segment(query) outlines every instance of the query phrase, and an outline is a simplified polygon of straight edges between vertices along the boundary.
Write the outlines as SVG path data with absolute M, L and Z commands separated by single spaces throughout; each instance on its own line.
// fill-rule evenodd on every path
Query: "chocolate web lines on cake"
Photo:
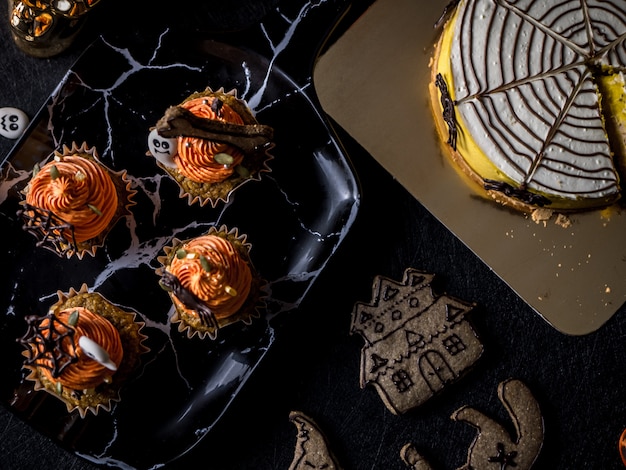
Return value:
M 458 164 L 489 192 L 499 192 L 507 199 L 539 207 L 549 205 L 557 209 L 577 209 L 606 206 L 616 201 L 621 193 L 619 171 L 626 152 L 624 133 L 624 73 L 626 69 L 626 7 L 623 2 L 608 0 L 606 7 L 590 0 L 585 2 L 558 0 L 543 2 L 515 2 L 504 0 L 468 0 L 450 4 L 438 24 L 446 20 L 433 65 L 433 83 L 439 94 L 441 119 L 448 129 L 448 143 Z

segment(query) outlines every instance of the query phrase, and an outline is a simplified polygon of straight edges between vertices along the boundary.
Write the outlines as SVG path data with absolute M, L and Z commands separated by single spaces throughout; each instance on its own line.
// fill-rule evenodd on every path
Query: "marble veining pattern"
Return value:
M 296 310 L 352 225 L 358 208 L 358 193 L 350 168 L 309 95 L 310 79 L 299 83 L 277 67 L 281 55 L 291 53 L 311 11 L 332 6 L 329 1 L 305 2 L 293 17 L 277 10 L 270 29 L 264 22 L 257 27 L 271 55 L 207 41 L 188 52 L 175 31 L 165 30 L 148 44 L 126 46 L 102 37 L 65 76 L 38 117 L 30 134 L 3 165 L 0 184 L 0 225 L 19 241 L 7 256 L 14 267 L 14 282 L 0 290 L 1 320 L 6 330 L 18 337 L 23 316 L 38 311 L 44 312 L 56 299 L 56 290 L 66 292 L 84 282 L 113 302 L 136 311 L 146 325 L 151 348 L 138 375 L 122 393 L 122 400 L 109 415 L 93 417 L 82 424 L 72 417 L 61 417 L 62 427 L 30 409 L 33 396 L 17 384 L 1 389 L 1 397 L 21 412 L 32 413 L 31 424 L 65 443 L 86 459 L 120 468 L 156 468 L 192 447 L 211 430 L 278 335 L 271 322 L 276 315 Z M 186 199 L 178 198 L 178 189 L 146 153 L 148 131 L 166 107 L 207 86 L 235 88 L 262 121 L 274 126 L 278 135 L 270 173 L 239 188 L 228 202 L 213 208 L 188 206 Z M 131 215 L 116 225 L 102 250 L 82 260 L 63 259 L 43 249 L 34 249 L 34 238 L 20 230 L 15 210 L 21 197 L 19 191 L 29 178 L 33 158 L 44 159 L 52 150 L 83 140 L 96 147 L 101 162 L 116 170 L 125 169 L 137 193 Z M 157 284 L 156 259 L 174 238 L 184 239 L 205 232 L 211 225 L 237 227 L 252 245 L 251 260 L 269 284 L 268 314 L 249 325 L 233 325 L 213 342 L 184 339 L 168 321 L 174 310 Z M 159 384 L 164 406 L 158 419 L 145 409 L 129 415 L 148 389 Z M 295 108 L 311 142 L 298 142 L 294 136 L 281 137 L 281 125 Z M 145 446 L 140 452 L 128 450 L 124 441 L 139 434 Z M 149 442 L 172 441 L 169 449 L 151 448 Z M 41 409 L 56 412 L 60 409 L 48 400 Z M 108 70 L 92 72 L 97 63 L 107 64 Z M 20 349 L 11 344 L 7 353 L 18 354 Z

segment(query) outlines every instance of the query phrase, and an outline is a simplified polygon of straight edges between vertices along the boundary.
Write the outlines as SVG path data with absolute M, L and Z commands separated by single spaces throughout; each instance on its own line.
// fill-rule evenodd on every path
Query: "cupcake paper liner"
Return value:
M 252 274 L 252 283 L 249 294 L 245 302 L 238 312 L 226 318 L 217 319 L 216 326 L 204 325 L 197 315 L 188 311 L 172 292 L 168 292 L 174 307 L 174 311 L 170 319 L 171 323 L 177 325 L 178 331 L 186 334 L 189 339 L 197 335 L 201 339 L 205 338 L 216 339 L 219 330 L 229 325 L 239 322 L 250 325 L 254 318 L 258 318 L 266 306 L 265 299 L 267 295 L 265 291 L 267 284 L 258 274 L 251 263 L 249 256 L 251 245 L 246 241 L 248 236 L 239 234 L 238 229 L 229 229 L 223 225 L 218 228 L 212 227 L 204 235 L 217 235 L 230 241 L 249 266 Z M 162 265 L 156 269 L 156 273 L 160 278 L 167 269 L 171 261 L 181 246 L 192 239 L 181 240 L 174 238 L 171 245 L 164 248 L 165 255 L 157 258 Z
M 109 233 L 121 218 L 131 215 L 130 207 L 136 204 L 132 198 L 138 191 L 131 189 L 131 183 L 127 176 L 126 170 L 115 171 L 100 162 L 95 148 L 89 146 L 84 141 L 79 147 L 74 141 L 70 147 L 64 145 L 61 151 L 56 151 L 41 164 L 44 165 L 56 158 L 73 155 L 93 160 L 106 170 L 113 182 L 118 195 L 118 205 L 115 213 L 109 224 L 98 236 L 82 242 L 74 243 L 60 238 L 54 233 L 44 228 L 48 221 L 45 216 L 26 217 L 26 204 L 24 200 L 20 203 L 24 208 L 20 211 L 25 219 L 24 229 L 39 239 L 38 245 L 56 253 L 62 257 L 70 258 L 76 255 L 80 260 L 87 254 L 95 256 L 97 249 L 103 246 Z M 23 192 L 27 193 L 29 189 L 28 184 Z
M 34 382 L 34 390 L 42 390 L 52 395 L 65 404 L 69 413 L 77 411 L 82 419 L 89 413 L 97 415 L 100 410 L 109 412 L 113 404 L 120 401 L 120 391 L 124 384 L 137 369 L 141 361 L 141 356 L 150 350 L 143 342 L 148 338 L 142 331 L 145 325 L 143 321 L 137 321 L 137 313 L 126 310 L 110 302 L 98 293 L 90 293 L 86 284 L 83 284 L 78 292 L 72 288 L 69 293 L 57 292 L 58 300 L 50 309 L 51 312 L 61 309 L 76 307 L 84 307 L 106 318 L 117 330 L 120 336 L 124 353 L 122 361 L 108 383 L 104 382 L 90 390 L 74 391 L 64 387 L 60 389 L 44 375 L 37 363 L 25 363 L 23 367 L 29 372 L 25 379 Z M 21 353 L 27 360 L 31 360 L 30 342 L 23 338 L 22 343 L 28 348 Z
M 274 158 L 270 151 L 276 146 L 272 143 L 265 148 L 245 155 L 245 162 L 244 169 L 234 171 L 232 175 L 223 181 L 214 183 L 202 183 L 193 181 L 185 176 L 176 168 L 172 166 L 168 166 L 157 160 L 157 165 L 169 175 L 179 186 L 179 196 L 182 200 L 186 198 L 189 205 L 198 204 L 202 207 L 208 204 L 215 208 L 220 202 L 228 203 L 234 192 L 244 184 L 251 181 L 260 181 L 262 174 L 272 172 L 268 164 Z M 237 98 L 237 90 L 225 92 L 223 87 L 215 91 L 208 87 L 205 91 L 195 93 L 186 98 L 181 104 L 198 97 L 221 95 L 235 110 L 243 119 L 246 124 L 259 124 L 244 100 Z M 155 157 L 149 150 L 146 155 Z

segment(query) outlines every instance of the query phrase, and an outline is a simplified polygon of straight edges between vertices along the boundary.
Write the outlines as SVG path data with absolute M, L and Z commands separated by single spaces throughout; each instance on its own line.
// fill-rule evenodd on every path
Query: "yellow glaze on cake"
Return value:
M 623 176 L 626 168 L 626 81 L 623 72 L 617 72 L 599 78 L 599 86 L 602 96 L 602 105 L 609 132 L 616 137 L 613 139 L 614 149 L 614 156 L 616 164 Z
M 460 131 L 457 138 L 457 151 L 464 159 L 471 170 L 483 178 L 492 179 L 502 179 L 510 183 L 514 183 L 497 169 L 485 155 L 470 134 L 461 131 L 466 128 L 462 116 L 457 115 L 456 118 Z M 450 62 L 445 60 L 439 60 L 437 63 L 436 72 L 441 74 L 444 78 L 447 84 L 451 99 L 455 101 L 455 89 L 450 67 Z M 439 50 L 437 54 L 438 57 L 450 57 L 453 34 L 453 29 L 446 26 L 440 40 Z M 442 116 L 443 108 L 437 97 L 436 108 L 437 116 Z M 446 25 L 454 24 L 458 10 L 455 10 L 453 16 Z M 438 95 L 438 91 L 435 86 L 434 93 Z M 447 129 L 445 129 L 445 139 L 447 139 Z

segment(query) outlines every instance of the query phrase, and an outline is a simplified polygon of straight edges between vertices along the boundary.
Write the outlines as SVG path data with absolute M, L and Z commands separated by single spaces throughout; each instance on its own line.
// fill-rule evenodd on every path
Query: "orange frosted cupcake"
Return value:
M 259 180 L 261 173 L 270 171 L 267 162 L 272 158 L 267 151 L 272 147 L 273 131 L 271 127 L 259 124 L 245 102 L 237 98 L 234 90 L 226 94 L 222 89 L 214 91 L 209 88 L 203 92 L 192 94 L 178 106 L 170 107 L 149 134 L 148 140 L 149 154 L 157 160 L 157 164 L 177 182 L 180 188 L 180 197 L 187 197 L 190 205 L 197 202 L 202 206 L 210 202 L 213 207 L 220 201 L 226 201 L 235 189 L 250 180 Z
M 206 234 L 184 241 L 175 239 L 171 247 L 166 247 L 164 256 L 158 257 L 161 266 L 156 272 L 160 277 L 160 284 L 169 294 L 175 308 L 171 321 L 178 324 L 179 331 L 186 331 L 189 338 L 194 336 L 216 338 L 219 329 L 235 322 L 242 321 L 249 324 L 253 317 L 259 316 L 259 310 L 264 304 L 262 291 L 265 284 L 256 272 L 249 258 L 250 246 L 246 241 L 245 235 L 240 236 L 236 229 L 230 230 L 223 226 L 218 229 L 212 227 Z
M 45 316 L 27 316 L 28 332 L 19 340 L 26 348 L 23 354 L 26 358 L 24 367 L 31 372 L 26 378 L 35 383 L 34 390 L 44 390 L 64 402 L 69 412 L 76 410 L 84 418 L 88 411 L 97 414 L 100 408 L 110 412 L 112 403 L 120 400 L 119 390 L 129 376 L 139 365 L 141 355 L 149 350 L 143 343 L 146 338 L 141 331 L 145 323 L 136 321 L 136 313 L 126 311 L 110 303 L 99 294 L 89 292 L 84 284 L 78 292 L 72 289 L 68 295 L 58 292 L 58 301 Z
M 25 198 L 19 213 L 24 221 L 23 229 L 38 237 L 38 244 L 68 258 L 75 254 L 81 259 L 86 252 L 94 256 L 98 247 L 102 246 L 108 233 L 120 218 L 130 214 L 129 207 L 134 204 L 131 198 L 137 192 L 130 189 L 130 182 L 126 179 L 126 171 L 116 172 L 111 170 L 98 161 L 96 150 L 84 143 L 79 147 L 74 143 L 71 148 L 64 146 L 62 152 L 55 152 L 50 160 L 42 166 L 36 165 L 32 177 L 24 191 Z

